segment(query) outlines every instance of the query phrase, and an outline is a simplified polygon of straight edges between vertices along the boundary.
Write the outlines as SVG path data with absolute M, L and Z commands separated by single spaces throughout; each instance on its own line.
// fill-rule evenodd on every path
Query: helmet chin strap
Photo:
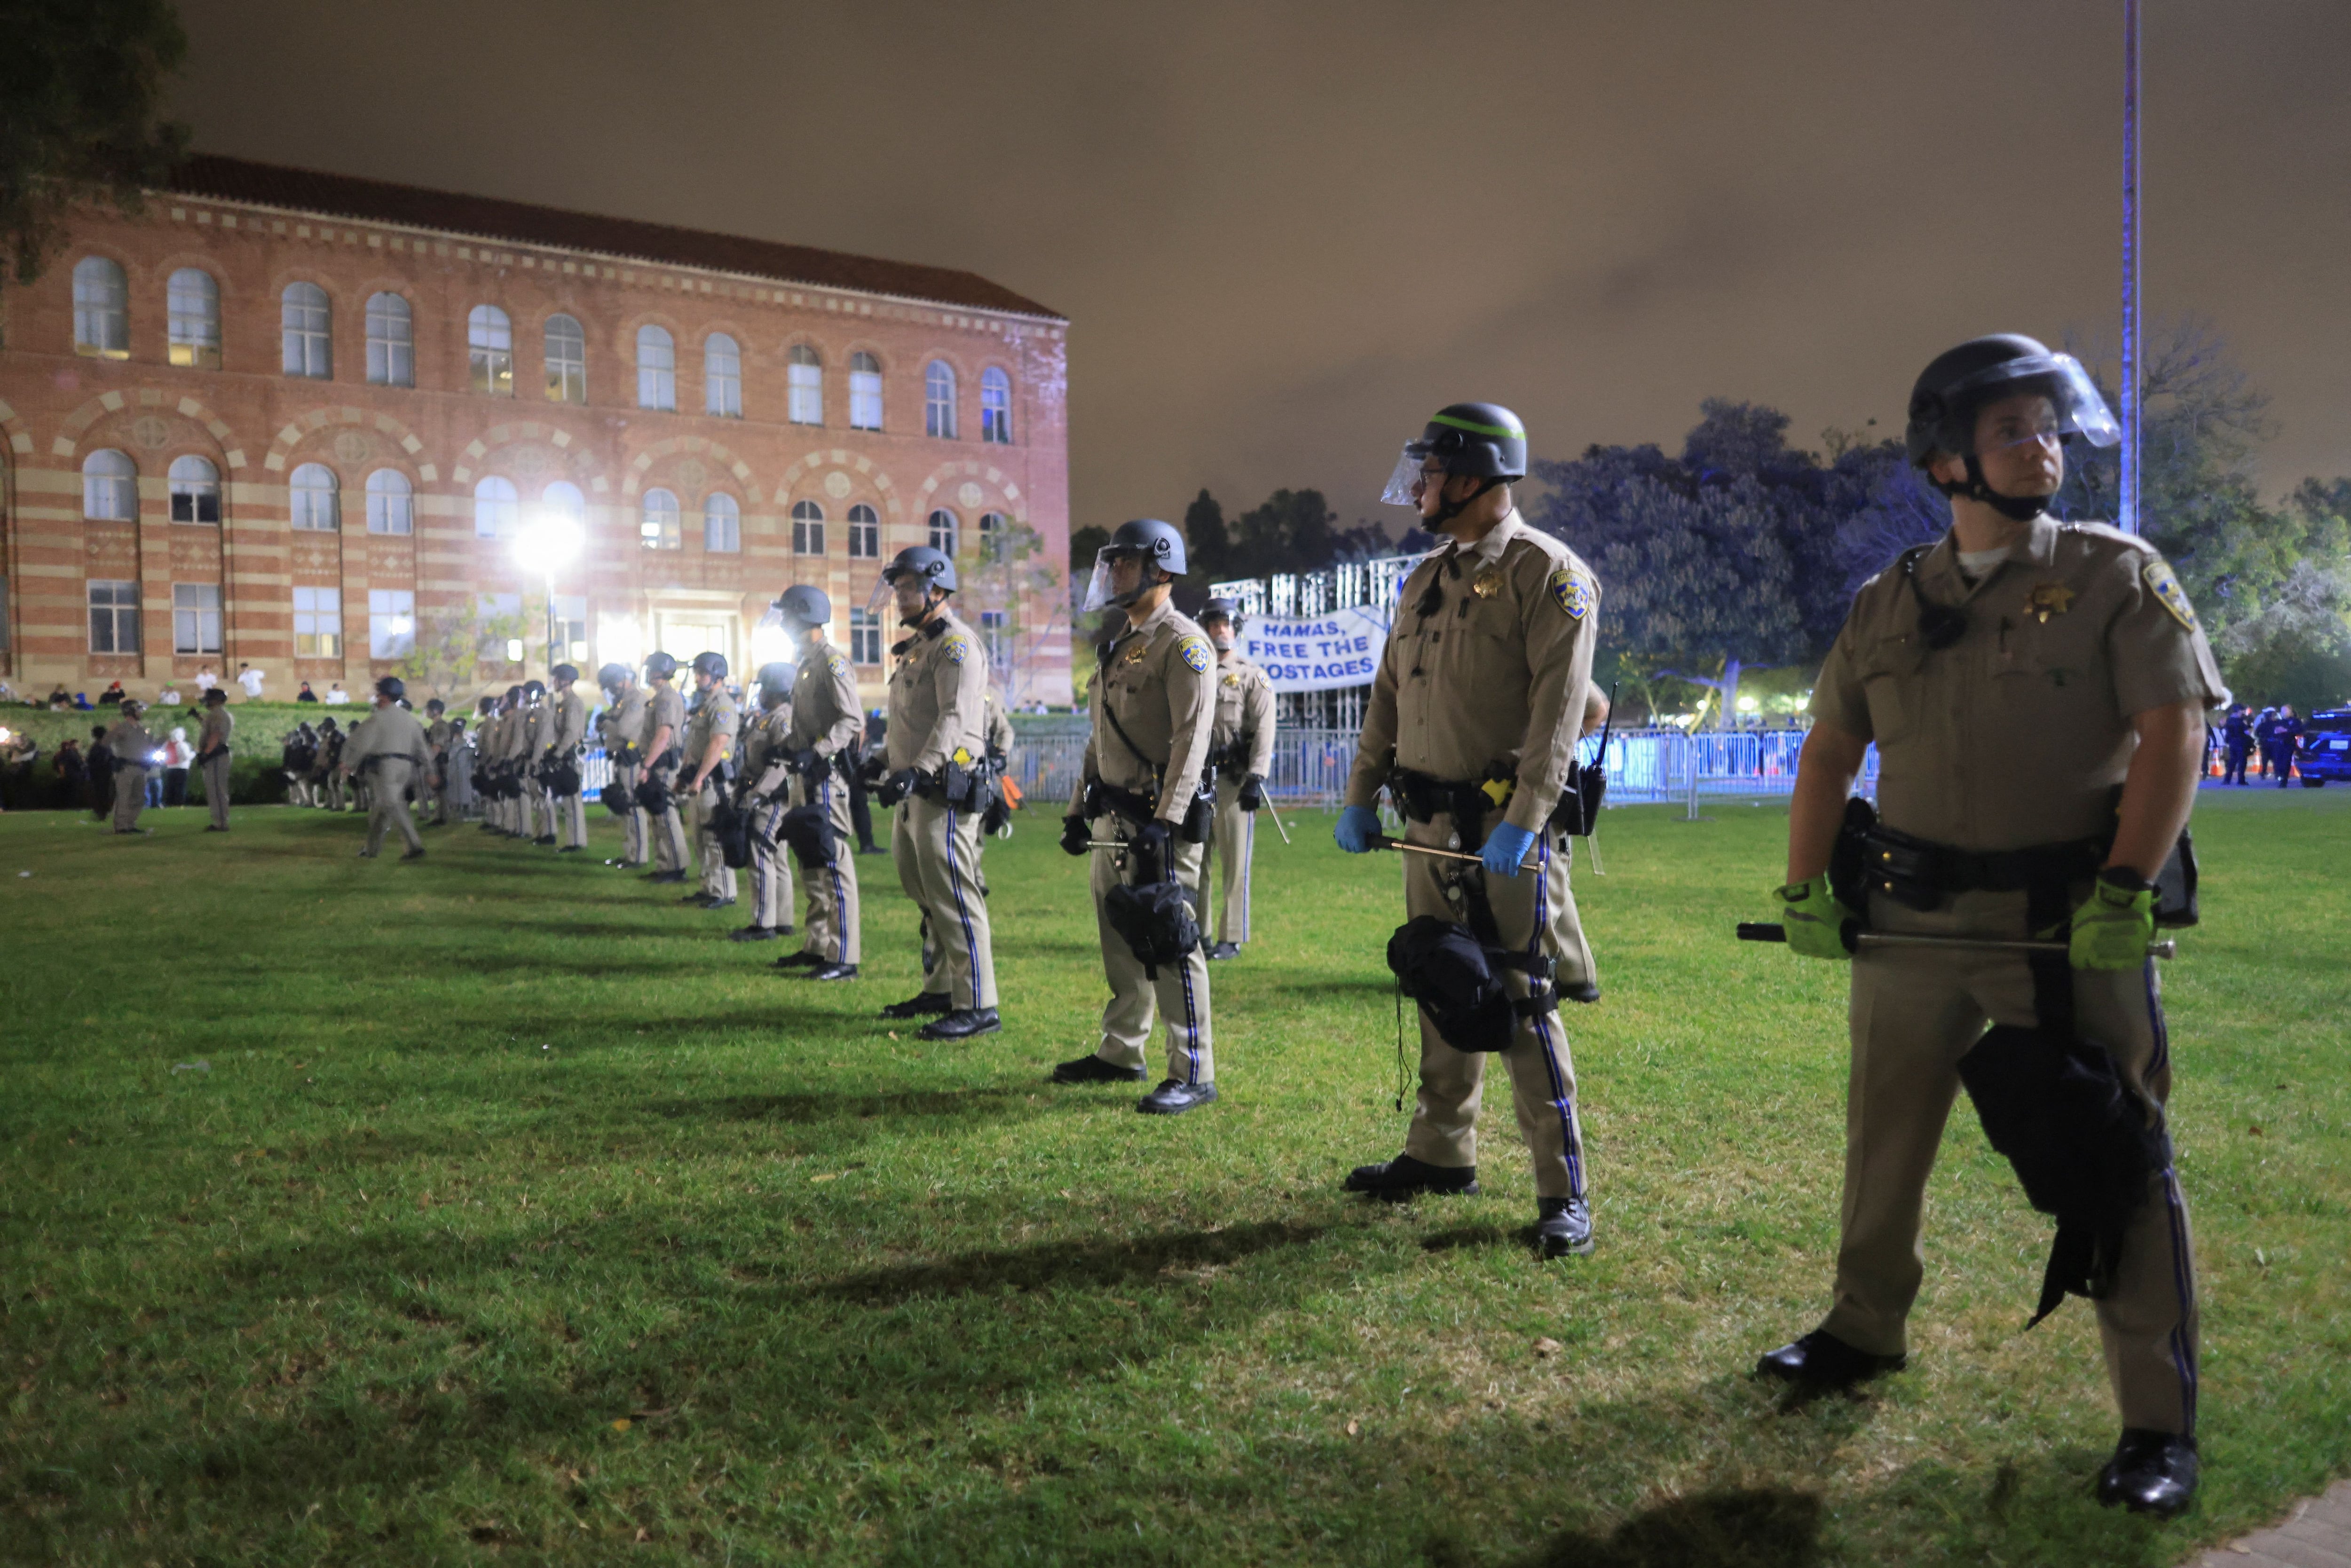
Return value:
M 2005 496 L 1992 489 L 1985 479 L 1977 455 L 1970 452 L 1963 456 L 1968 478 L 1964 485 L 1934 481 L 1936 487 L 1944 494 L 1975 500 L 1991 507 L 2005 517 L 2017 522 L 2029 522 L 2047 509 L 2051 496 L 2024 497 L 2021 497 Z
M 1437 515 L 1426 520 L 1424 526 L 1430 533 L 1443 533 L 1448 525 L 1489 492 L 1510 482 L 1498 476 L 1489 476 L 1482 479 L 1477 489 L 1458 502 L 1445 502 Z

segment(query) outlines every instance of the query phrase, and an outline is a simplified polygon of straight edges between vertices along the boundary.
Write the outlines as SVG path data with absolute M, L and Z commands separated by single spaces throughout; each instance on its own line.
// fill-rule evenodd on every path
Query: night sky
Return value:
M 1236 509 L 1282 486 L 1322 488 L 1343 518 L 1402 519 L 1375 498 L 1402 440 L 1446 401 L 1491 398 L 1520 412 L 1539 455 L 1571 456 L 1592 442 L 1677 442 L 1709 394 L 1772 402 L 1805 445 L 1826 425 L 1896 424 L 1917 368 L 1949 343 L 1987 329 L 2116 339 L 2122 0 L 1479 5 L 936 5 L 858 4 L 182 0 L 192 50 L 174 102 L 204 151 L 972 269 L 1071 316 L 1072 525 L 1179 513 L 1202 484 Z M 2341 0 L 2146 0 L 2144 171 L 2147 309 L 2209 316 L 2274 404 L 2264 488 L 2351 469 L 2351 6 Z

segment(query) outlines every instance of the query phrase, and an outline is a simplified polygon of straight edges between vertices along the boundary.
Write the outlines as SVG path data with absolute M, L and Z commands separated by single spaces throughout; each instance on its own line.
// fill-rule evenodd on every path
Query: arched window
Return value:
M 408 301 L 398 294 L 385 292 L 371 295 L 366 308 L 367 378 L 370 384 L 402 387 L 413 387 L 413 337 L 412 310 Z
M 513 395 L 513 350 L 510 320 L 502 308 L 483 305 L 473 308 L 468 316 L 468 340 L 471 384 L 474 391 L 495 396 Z
M 992 564 L 1002 561 L 1005 553 L 1008 519 L 1003 513 L 987 512 L 979 518 L 979 555 L 982 561 Z
M 852 559 L 877 559 L 880 555 L 880 518 L 875 509 L 868 504 L 860 503 L 852 507 L 847 514 L 848 532 L 848 553 Z
M 405 476 L 395 469 L 381 468 L 370 473 L 365 483 L 368 533 L 381 535 L 406 536 L 413 534 L 413 488 Z
M 711 333 L 705 340 L 705 412 L 712 415 L 740 418 L 742 414 L 740 350 L 735 340 L 725 333 Z
M 550 515 L 563 518 L 581 530 L 580 544 L 585 547 L 586 505 L 584 494 L 577 486 L 568 481 L 559 480 L 549 483 L 542 491 L 540 505 Z
M 221 328 L 218 287 L 213 277 L 199 268 L 183 268 L 171 273 L 167 285 L 168 361 L 174 366 L 217 369 L 221 362 Z
M 741 550 L 738 504 L 733 497 L 723 492 L 714 492 L 705 497 L 704 505 L 705 551 L 737 554 Z
M 852 355 L 850 366 L 851 428 L 879 431 L 883 425 L 883 388 L 881 369 L 877 360 L 870 353 L 860 351 Z
M 952 559 L 957 555 L 958 520 L 952 511 L 941 508 L 931 511 L 927 518 L 929 546 Z
M 331 379 L 330 307 L 324 290 L 312 283 L 297 282 L 285 288 L 281 303 L 282 364 L 285 375 L 313 379 Z
M 174 459 L 169 467 L 167 478 L 171 520 L 176 523 L 219 524 L 221 492 L 217 470 L 211 462 L 201 456 L 190 455 Z
M 641 541 L 644 549 L 662 550 L 682 549 L 681 510 L 677 497 L 668 490 L 656 488 L 645 492 L 641 526 Z
M 585 382 L 585 334 L 580 323 L 568 315 L 559 314 L 549 318 L 544 333 L 547 398 L 549 402 L 584 404 L 587 401 Z
M 813 347 L 803 343 L 792 345 L 788 357 L 788 417 L 791 423 L 817 425 L 823 423 L 822 364 L 820 356 Z
M 1000 368 L 989 367 L 983 371 L 981 389 L 982 441 L 987 444 L 1009 444 L 1012 441 L 1011 391 L 1008 376 Z
M 825 551 L 825 516 L 820 505 L 808 499 L 795 504 L 791 509 L 793 553 L 804 556 L 821 556 Z
M 661 327 L 649 325 L 639 329 L 636 339 L 639 407 L 651 410 L 672 411 L 675 409 L 675 355 L 672 336 Z
M 113 359 L 128 358 L 127 286 L 122 268 L 108 257 L 87 256 L 76 265 L 73 275 L 75 348 L 81 355 Z
M 925 369 L 925 429 L 929 436 L 953 440 L 956 434 L 956 378 L 953 369 L 942 361 L 932 361 Z
M 514 483 L 501 476 L 493 475 L 477 481 L 475 491 L 475 520 L 477 538 L 498 538 L 511 537 L 518 525 L 518 496 Z
M 305 531 L 339 531 L 339 499 L 337 477 L 331 470 L 319 464 L 304 464 L 295 468 L 290 479 L 291 528 Z
M 84 517 L 95 520 L 135 521 L 137 517 L 136 469 L 131 459 L 120 451 L 102 449 L 91 452 L 83 463 Z

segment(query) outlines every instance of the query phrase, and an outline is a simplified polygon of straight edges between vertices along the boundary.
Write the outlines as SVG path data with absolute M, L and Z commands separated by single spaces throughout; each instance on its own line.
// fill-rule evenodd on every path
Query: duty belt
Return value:
M 1466 845 L 1482 843 L 1486 813 L 1505 808 L 1515 789 L 1515 777 L 1498 764 L 1484 780 L 1448 780 L 1397 765 L 1391 769 L 1387 785 L 1406 817 L 1425 824 L 1441 813 L 1452 816 Z
M 1970 852 L 1936 843 L 1875 823 L 1862 832 L 1863 872 L 1866 891 L 1883 894 L 1906 906 L 1924 911 L 1938 908 L 1948 895 L 1973 891 L 2011 892 L 2059 888 L 2095 878 L 2109 850 L 2110 840 L 2091 837 L 2003 852 Z

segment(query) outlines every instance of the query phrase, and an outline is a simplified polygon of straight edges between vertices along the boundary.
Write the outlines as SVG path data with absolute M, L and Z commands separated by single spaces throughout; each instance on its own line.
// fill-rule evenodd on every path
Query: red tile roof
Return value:
M 778 281 L 901 297 L 956 306 L 1066 320 L 1060 313 L 968 272 L 464 194 L 198 153 L 182 164 L 167 184 L 172 192 L 360 221 L 370 221 L 771 278 Z

